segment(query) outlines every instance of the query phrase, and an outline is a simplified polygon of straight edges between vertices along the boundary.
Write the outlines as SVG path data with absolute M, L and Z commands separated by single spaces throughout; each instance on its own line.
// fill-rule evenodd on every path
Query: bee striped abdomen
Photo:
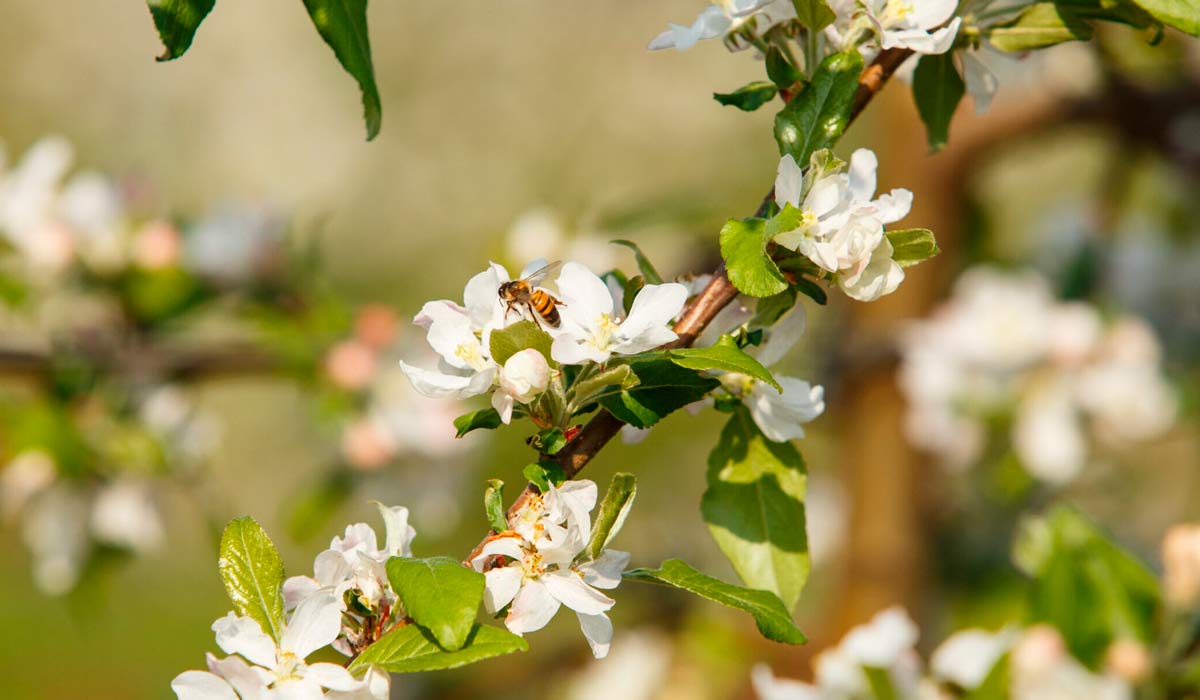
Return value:
M 536 289 L 530 297 L 530 306 L 544 321 L 549 327 L 557 327 L 560 322 L 560 315 L 556 305 L 556 301 L 551 295 Z

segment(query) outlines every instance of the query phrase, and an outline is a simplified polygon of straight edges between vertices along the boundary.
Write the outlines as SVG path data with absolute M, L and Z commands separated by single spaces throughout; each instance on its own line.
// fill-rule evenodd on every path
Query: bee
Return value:
M 557 328 L 560 323 L 560 315 L 557 307 L 564 304 L 548 293 L 537 286 L 561 267 L 561 261 L 554 261 L 520 279 L 502 283 L 498 289 L 498 295 L 505 304 L 505 317 L 515 308 L 526 307 L 534 317 L 550 328 Z

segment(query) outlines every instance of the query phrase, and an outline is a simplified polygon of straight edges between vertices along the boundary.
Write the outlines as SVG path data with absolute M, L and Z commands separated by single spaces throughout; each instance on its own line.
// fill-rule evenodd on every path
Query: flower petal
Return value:
M 605 589 L 614 589 L 619 585 L 622 579 L 622 574 L 627 567 L 631 557 L 630 553 L 605 549 L 598 559 L 583 564 L 578 567 L 585 583 L 596 588 Z
M 878 158 L 871 149 L 860 148 L 853 153 L 849 165 L 848 180 L 849 190 L 854 201 L 865 202 L 870 201 L 874 195 L 877 185 L 877 178 Z
M 515 597 L 505 622 L 508 629 L 515 634 L 523 634 L 536 631 L 544 627 L 556 614 L 561 604 L 548 590 L 541 580 L 530 580 L 525 583 Z
M 551 595 L 559 601 L 574 611 L 585 614 L 598 614 L 609 610 L 616 603 L 612 599 L 585 583 L 580 575 L 570 570 L 560 570 L 548 573 L 540 578 Z
M 409 525 L 409 510 L 402 506 L 387 507 L 380 503 L 376 503 L 385 524 L 385 552 L 389 557 L 394 556 L 411 557 L 411 544 L 416 535 L 416 530 Z
M 510 566 L 492 569 L 485 573 L 484 605 L 487 612 L 493 615 L 511 602 L 520 590 L 523 574 L 519 565 Z
M 581 628 L 595 658 L 600 659 L 605 658 L 609 651 L 613 634 L 613 626 L 611 620 L 602 613 L 594 615 L 577 614 Z
M 306 598 L 321 588 L 321 584 L 314 578 L 306 576 L 294 576 L 286 579 L 282 587 L 285 610 L 290 611 Z M 334 553 L 339 561 L 343 560 L 340 554 Z
M 645 351 L 674 340 L 678 336 L 667 327 L 681 312 L 688 296 L 687 286 L 676 283 L 668 283 L 657 285 L 646 285 L 637 294 L 628 316 L 619 328 L 620 341 L 614 349 L 623 354 L 633 354 Z
M 340 691 L 350 691 L 364 687 L 364 682 L 354 678 L 352 674 L 343 666 L 331 663 L 316 663 L 308 665 L 305 674 L 307 678 L 312 678 L 324 688 Z
M 319 649 L 332 643 L 340 634 L 341 628 L 342 604 L 332 593 L 324 592 L 311 596 L 300 604 L 284 629 L 280 642 L 280 649 L 291 652 L 302 659 Z
M 227 681 L 242 700 L 259 700 L 266 697 L 270 680 L 270 673 L 263 668 L 250 666 L 238 656 L 230 656 L 218 660 L 213 654 L 209 653 L 206 657 L 208 667 L 211 672 Z
M 274 666 L 276 659 L 276 644 L 261 628 L 257 622 L 250 618 L 237 616 L 232 612 L 212 623 L 212 629 L 216 635 L 217 645 L 228 654 L 238 654 L 254 664 L 269 668 Z
M 791 154 L 786 154 L 780 159 L 777 170 L 777 177 L 775 183 L 775 201 L 781 209 L 787 204 L 791 204 L 794 208 L 801 208 L 800 197 L 803 184 L 803 172 Z
M 192 670 L 183 672 L 174 678 L 170 685 L 179 700 L 240 700 L 229 683 L 212 673 Z

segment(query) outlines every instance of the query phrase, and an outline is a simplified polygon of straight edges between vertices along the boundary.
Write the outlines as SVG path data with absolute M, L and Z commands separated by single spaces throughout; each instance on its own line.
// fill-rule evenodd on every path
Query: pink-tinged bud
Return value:
M 136 234 L 133 243 L 132 257 L 139 267 L 150 270 L 157 270 L 175 266 L 180 260 L 182 249 L 182 242 L 179 232 L 167 222 L 156 221 L 147 225 Z
M 350 465 L 362 471 L 375 471 L 390 462 L 395 455 L 394 441 L 374 423 L 367 419 L 361 419 L 345 427 L 342 438 L 342 454 Z
M 377 350 L 383 349 L 391 343 L 396 336 L 399 326 L 397 317 L 391 309 L 381 304 L 368 304 L 360 309 L 355 320 L 355 335 L 360 341 Z
M 1060 633 L 1053 626 L 1040 624 L 1028 628 L 1012 652 L 1013 667 L 1018 674 L 1034 676 L 1040 675 L 1060 664 L 1066 658 L 1067 652 L 1065 643 Z
M 1164 567 L 1164 591 L 1167 602 L 1174 607 L 1182 609 L 1192 608 L 1200 604 L 1200 524 L 1182 524 L 1171 527 L 1164 538 L 1162 546 L 1162 556 Z
M 1152 669 L 1152 661 L 1149 653 L 1145 645 L 1135 639 L 1120 639 L 1113 642 L 1109 647 L 1106 653 L 1105 662 L 1107 669 L 1122 679 L 1135 684 L 1147 678 Z
M 374 350 L 358 340 L 348 340 L 335 345 L 327 354 L 325 360 L 325 370 L 332 382 L 338 387 L 349 390 L 357 390 L 366 386 L 374 377 L 377 367 L 377 360 Z

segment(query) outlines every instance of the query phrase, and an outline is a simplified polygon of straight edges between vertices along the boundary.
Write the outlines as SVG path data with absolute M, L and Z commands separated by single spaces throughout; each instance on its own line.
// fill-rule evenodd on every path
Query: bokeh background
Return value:
M 1067 496 L 1153 565 L 1164 528 L 1200 516 L 1200 456 L 1195 419 L 1200 308 L 1196 167 L 1200 164 L 1200 60 L 1175 35 L 1152 54 L 1131 34 L 1108 32 L 1097 49 L 1064 45 L 1033 61 L 1000 61 L 1001 93 L 987 116 L 960 109 L 947 150 L 930 156 L 907 89 L 893 84 L 849 134 L 841 150 L 870 145 L 881 155 L 881 186 L 912 188 L 917 203 L 906 224 L 933 228 L 945 253 L 911 272 L 897 293 L 869 306 L 838 300 L 809 310 L 811 329 L 789 361 L 791 372 L 826 385 L 830 405 L 800 445 L 811 471 L 810 532 L 817 562 L 797 616 L 812 642 L 794 650 L 762 641 L 748 618 L 673 593 L 627 585 L 616 591 L 614 654 L 592 663 L 572 617 L 563 615 L 534 639 L 531 652 L 443 674 L 408 675 L 393 682 L 393 697 L 749 698 L 748 668 L 766 660 L 781 674 L 805 677 L 811 655 L 887 604 L 902 603 L 923 623 L 928 645 L 961 624 L 996 624 L 1019 612 L 1021 587 L 1006 555 L 1016 514 Z M 466 279 L 493 258 L 516 269 L 546 246 L 600 268 L 633 265 L 629 251 L 604 244 L 610 238 L 636 239 L 666 275 L 708 270 L 716 263 L 715 236 L 725 218 L 750 214 L 775 175 L 771 110 L 747 114 L 717 105 L 709 95 L 761 78 L 761 64 L 712 44 L 683 53 L 648 53 L 643 46 L 668 21 L 693 17 L 696 3 L 374 3 L 369 17 L 385 122 L 380 137 L 365 143 L 357 93 L 295 1 L 219 2 L 186 57 L 164 65 L 148 11 L 141 3 L 16 2 L 0 25 L 0 133 L 10 163 L 47 133 L 72 141 L 79 166 L 146 183 L 162 209 L 186 220 L 222 207 L 262 206 L 286 221 L 287 232 L 313 250 L 331 291 L 352 304 L 382 302 L 406 320 L 428 298 L 457 298 Z M 156 493 L 166 532 L 159 550 L 93 570 L 66 596 L 48 596 L 35 588 L 15 517 L 0 530 L 0 656 L 5 698 L 168 698 L 170 679 L 214 649 L 209 624 L 228 608 L 215 567 L 215 528 L 231 517 L 251 513 L 275 536 L 291 574 L 308 571 L 313 557 L 346 522 L 374 519 L 371 499 L 414 507 L 418 555 L 466 553 L 486 528 L 480 501 L 483 480 L 495 476 L 516 485 L 528 456 L 521 429 L 469 435 L 453 455 L 398 459 L 384 469 L 354 474 L 348 485 L 297 526 L 297 508 L 328 479 L 339 441 L 318 403 L 291 378 L 250 373 L 191 384 L 188 396 L 220 422 L 220 439 L 198 489 L 194 482 L 168 483 Z M 1149 319 L 1164 345 L 1164 370 L 1177 392 L 1180 417 L 1170 430 L 1104 465 L 1104 477 L 1054 489 L 949 475 L 905 439 L 906 402 L 896 383 L 898 332 L 944 298 L 963 269 L 980 261 L 1038 268 L 1058 292 Z M 615 470 L 635 471 L 642 482 L 637 504 L 619 543 L 642 566 L 676 556 L 733 581 L 698 514 L 706 453 L 722 417 L 674 415 L 639 445 L 611 445 L 587 472 L 602 485 Z

